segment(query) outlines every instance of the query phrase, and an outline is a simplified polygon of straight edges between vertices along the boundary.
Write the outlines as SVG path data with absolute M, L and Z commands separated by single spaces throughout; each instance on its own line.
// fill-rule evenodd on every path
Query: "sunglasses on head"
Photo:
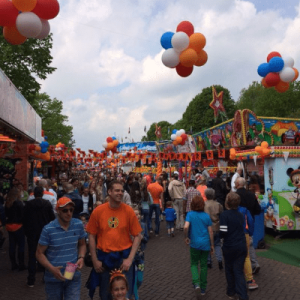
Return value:
M 69 212 L 73 213 L 74 212 L 74 208 L 68 208 L 70 209 L 65 208 L 65 209 L 60 210 L 64 213 L 68 213 Z

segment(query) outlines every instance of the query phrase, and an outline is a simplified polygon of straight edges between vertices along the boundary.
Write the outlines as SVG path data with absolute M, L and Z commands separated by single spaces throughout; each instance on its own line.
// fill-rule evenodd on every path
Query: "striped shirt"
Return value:
M 54 266 L 62 266 L 65 268 L 67 262 L 77 263 L 78 257 L 78 241 L 85 238 L 86 234 L 84 230 L 83 224 L 80 220 L 72 218 L 69 226 L 68 230 L 63 229 L 57 219 L 56 219 L 45 226 L 42 231 L 39 241 L 39 244 L 43 246 L 48 246 L 45 254 L 50 263 Z M 46 269 L 45 276 L 45 281 L 60 282 Z M 64 269 L 61 272 L 63 275 Z
M 186 192 L 186 201 L 187 199 L 186 212 L 192 211 L 191 210 L 191 203 L 192 199 L 196 196 L 201 196 L 201 194 L 198 190 L 193 187 L 189 187 Z

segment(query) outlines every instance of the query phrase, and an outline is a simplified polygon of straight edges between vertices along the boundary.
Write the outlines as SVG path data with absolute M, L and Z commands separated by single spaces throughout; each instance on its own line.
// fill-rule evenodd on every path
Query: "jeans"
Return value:
M 255 250 L 253 246 L 253 237 L 250 237 L 250 247 L 249 249 L 251 264 L 253 270 L 255 267 L 259 267 L 259 263 L 258 263 L 256 254 Z
M 149 231 L 152 230 L 152 218 L 153 210 L 155 213 L 155 234 L 159 235 L 160 223 L 160 218 L 159 220 L 160 212 L 160 205 L 158 204 L 151 204 L 150 206 L 150 210 L 149 227 Z
M 47 299 L 48 300 L 80 300 L 81 280 L 81 274 L 78 270 L 74 275 L 73 280 L 69 280 L 58 282 L 54 282 L 46 281 L 45 284 L 45 288 Z
M 24 262 L 25 242 L 25 237 L 24 230 L 23 225 L 21 228 L 17 230 L 12 232 L 10 231 L 8 231 L 9 239 L 9 254 L 12 265 L 16 263 L 16 249 L 18 245 L 18 256 L 19 264 L 20 266 L 24 266 Z
M 173 205 L 173 206 L 175 210 L 177 215 L 176 228 L 177 229 L 182 229 L 184 226 L 184 222 L 183 205 L 183 199 L 175 199 Z
M 173 228 L 174 230 L 174 221 L 167 221 L 167 229 L 172 229 Z
M 36 261 L 37 263 L 36 256 L 36 251 L 40 235 L 31 235 L 29 236 L 27 236 L 28 250 L 28 282 L 34 284 L 35 280 L 36 268 Z
M 199 250 L 191 247 L 190 250 L 190 264 L 192 276 L 192 281 L 194 285 L 200 285 L 201 289 L 205 290 L 207 286 L 207 259 L 209 252 L 210 251 Z M 198 268 L 200 262 L 200 278 Z
M 245 278 L 244 273 L 244 265 L 247 254 L 247 247 L 237 249 L 233 248 L 223 248 L 223 254 L 225 262 L 225 272 L 227 283 L 227 294 L 231 296 L 238 294 L 240 299 L 247 300 L 249 299 L 247 293 L 247 287 Z
M 215 232 L 214 233 L 214 241 L 215 255 L 218 261 L 218 262 L 222 262 L 222 258 L 221 243 L 219 233 L 219 231 Z M 208 258 L 208 263 L 211 263 L 212 259 L 211 261 L 211 256 L 209 253 Z
M 149 210 L 150 209 L 141 209 L 141 213 L 143 220 L 144 223 L 146 224 L 148 233 L 149 234 L 150 227 L 151 227 L 150 223 Z

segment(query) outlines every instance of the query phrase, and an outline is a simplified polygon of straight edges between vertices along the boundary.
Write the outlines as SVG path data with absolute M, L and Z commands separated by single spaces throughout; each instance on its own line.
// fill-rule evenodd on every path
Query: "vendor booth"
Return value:
M 0 68 L 0 155 L 0 192 L 5 193 L 10 189 L 13 183 L 21 183 L 26 190 L 28 187 L 30 166 L 28 163 L 28 145 L 31 143 L 40 143 L 42 140 L 41 131 L 42 133 L 42 121 L 31 105 L 27 101 L 16 88 Z

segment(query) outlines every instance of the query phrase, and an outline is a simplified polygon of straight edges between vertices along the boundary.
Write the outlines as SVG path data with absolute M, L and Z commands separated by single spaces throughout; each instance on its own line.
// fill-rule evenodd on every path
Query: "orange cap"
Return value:
M 57 201 L 56 210 L 59 208 L 65 207 L 66 205 L 71 204 L 74 206 L 75 206 L 74 202 L 69 198 L 67 197 L 63 197 L 61 198 Z

